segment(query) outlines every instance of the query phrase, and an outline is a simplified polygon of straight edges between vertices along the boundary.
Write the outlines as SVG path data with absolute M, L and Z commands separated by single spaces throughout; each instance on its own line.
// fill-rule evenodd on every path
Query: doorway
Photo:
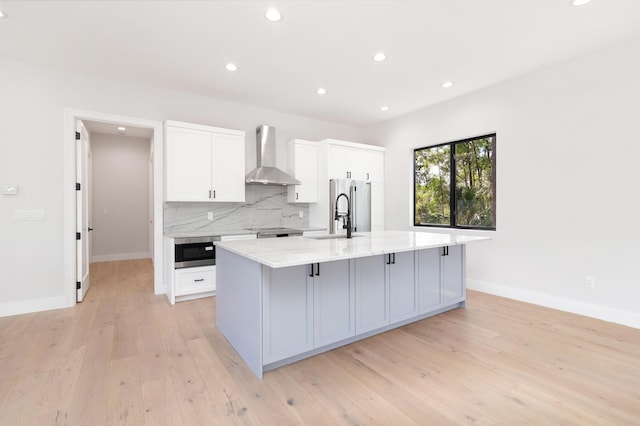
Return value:
M 148 247 L 153 261 L 154 271 L 154 294 L 164 294 L 163 271 L 163 220 L 162 201 L 163 197 L 162 180 L 163 173 L 162 162 L 162 126 L 161 122 L 87 111 L 65 109 L 65 198 L 65 227 L 65 238 L 68 234 L 73 238 L 65 239 L 65 282 L 71 284 L 66 286 L 65 296 L 69 307 L 75 305 L 78 292 L 76 274 L 78 270 L 82 270 L 81 262 L 85 262 L 82 256 L 78 256 L 77 243 L 77 224 L 82 222 L 82 213 L 77 210 L 76 189 L 76 170 L 83 165 L 76 163 L 77 151 L 75 137 L 75 129 L 79 122 L 89 123 L 90 129 L 115 129 L 119 126 L 138 129 L 133 134 L 143 134 L 149 137 L 149 178 L 148 205 L 150 222 L 148 228 Z M 90 259 L 86 258 L 87 265 Z

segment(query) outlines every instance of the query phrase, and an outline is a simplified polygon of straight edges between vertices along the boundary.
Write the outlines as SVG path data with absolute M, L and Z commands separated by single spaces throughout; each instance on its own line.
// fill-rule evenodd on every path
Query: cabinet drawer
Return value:
M 204 267 L 199 267 L 179 269 L 175 270 L 175 295 L 178 296 L 204 292 L 215 291 L 216 287 L 216 283 L 215 266 L 206 266 Z

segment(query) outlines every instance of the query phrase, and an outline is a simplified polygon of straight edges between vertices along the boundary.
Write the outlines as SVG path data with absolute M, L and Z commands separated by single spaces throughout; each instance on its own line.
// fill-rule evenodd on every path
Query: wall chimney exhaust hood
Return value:
M 301 182 L 283 171 L 275 167 L 276 163 L 276 153 L 275 128 L 271 126 L 263 125 L 256 128 L 257 160 L 257 167 L 245 176 L 245 182 L 248 184 L 280 185 L 299 185 Z

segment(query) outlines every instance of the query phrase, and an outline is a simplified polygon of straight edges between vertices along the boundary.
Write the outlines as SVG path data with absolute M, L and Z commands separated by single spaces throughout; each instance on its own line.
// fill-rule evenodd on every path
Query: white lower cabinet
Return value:
M 443 248 L 444 252 L 442 259 L 443 265 L 442 270 L 443 292 L 443 304 L 447 304 L 460 301 L 466 298 L 465 290 L 464 255 L 464 246 L 458 245 Z
M 387 255 L 387 265 L 390 294 L 390 320 L 392 324 L 418 315 L 418 290 L 415 278 L 415 251 L 395 253 Z
M 378 255 L 376 256 L 354 259 L 355 279 L 356 295 L 355 296 L 356 306 L 355 310 L 356 314 L 356 333 L 360 334 L 383 327 L 389 324 L 389 293 L 388 280 L 386 279 L 385 260 L 388 255 Z
M 351 337 L 355 336 L 355 291 L 350 271 L 350 260 L 341 260 L 332 262 L 316 263 L 313 272 L 313 277 L 308 277 L 309 281 L 313 280 L 314 296 L 314 347 L 320 347 Z
M 310 269 L 312 265 L 304 265 L 292 267 L 275 269 L 270 269 L 263 282 L 263 359 L 264 363 L 270 363 L 313 349 L 313 280 L 308 280 L 306 271 Z
M 465 291 L 464 246 L 458 245 L 417 251 L 417 278 L 419 290 L 419 312 L 423 313 L 458 302 L 464 301 L 466 297 Z
M 397 253 L 282 268 L 263 267 L 262 280 L 263 366 L 296 357 L 304 353 L 320 353 L 326 346 L 343 341 L 348 341 L 366 333 L 374 333 L 425 317 L 446 307 L 464 306 L 457 303 L 465 300 L 464 246 L 447 247 Z
M 418 268 L 417 269 L 417 278 L 419 289 L 419 309 L 420 313 L 424 313 L 442 306 L 441 271 L 442 248 L 429 249 L 421 250 L 416 252 Z
M 215 291 L 216 287 L 216 283 L 215 266 L 204 266 L 200 267 L 195 267 L 180 269 L 176 269 L 174 278 L 175 286 L 175 296 L 182 296 L 197 293 L 201 293 Z
M 266 268 L 263 277 L 263 363 L 267 364 L 351 337 L 355 336 L 354 299 L 354 289 L 350 274 L 349 259 L 340 261 L 329 262 L 283 268 Z
M 411 251 L 355 259 L 356 313 L 356 330 L 357 334 L 363 333 L 414 317 L 418 314 L 418 289 L 415 277 L 415 253 Z

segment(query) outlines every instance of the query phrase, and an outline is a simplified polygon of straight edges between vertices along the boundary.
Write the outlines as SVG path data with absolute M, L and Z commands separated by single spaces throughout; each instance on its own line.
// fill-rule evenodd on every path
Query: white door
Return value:
M 78 120 L 76 127 L 76 184 L 76 204 L 77 208 L 76 233 L 77 244 L 76 251 L 77 258 L 76 265 L 77 266 L 76 275 L 77 302 L 82 301 L 90 285 L 89 273 L 90 241 L 89 204 L 89 175 L 88 170 L 90 158 L 90 154 L 89 135 L 82 121 Z

